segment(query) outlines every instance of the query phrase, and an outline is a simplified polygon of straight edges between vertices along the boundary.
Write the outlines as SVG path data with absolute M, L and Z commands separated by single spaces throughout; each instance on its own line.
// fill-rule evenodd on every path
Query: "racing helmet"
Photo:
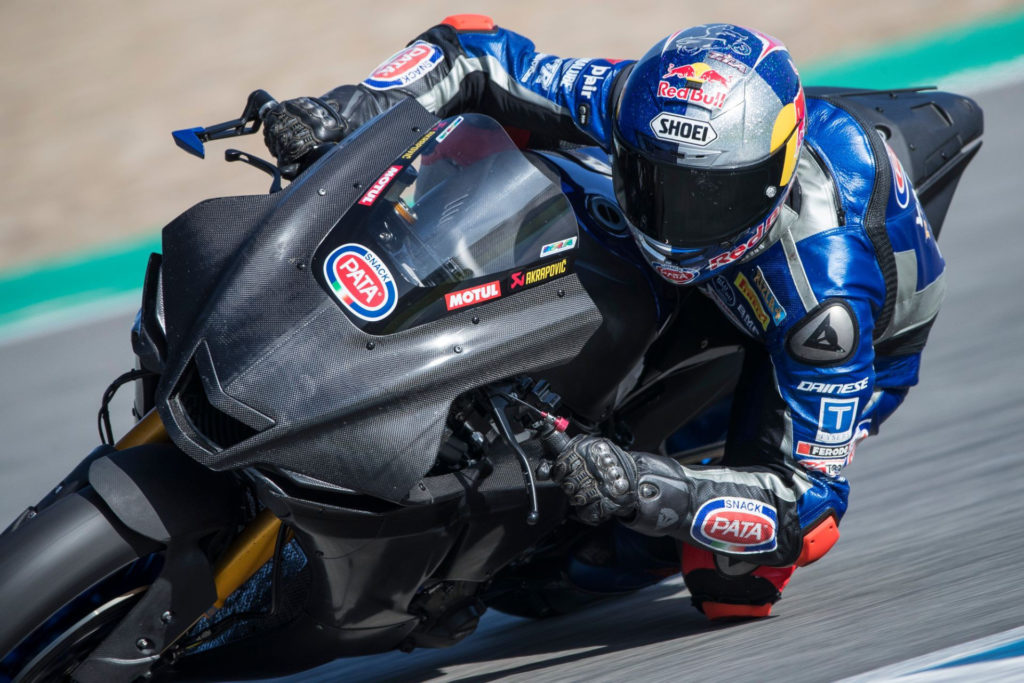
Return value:
M 805 131 L 805 105 L 799 75 L 783 43 L 760 32 L 729 24 L 707 24 L 679 31 L 654 46 L 634 66 L 626 80 L 616 106 L 612 137 L 613 179 L 615 193 L 645 258 L 663 278 L 676 284 L 695 284 L 710 278 L 715 271 L 748 255 L 764 238 L 777 219 L 792 185 Z

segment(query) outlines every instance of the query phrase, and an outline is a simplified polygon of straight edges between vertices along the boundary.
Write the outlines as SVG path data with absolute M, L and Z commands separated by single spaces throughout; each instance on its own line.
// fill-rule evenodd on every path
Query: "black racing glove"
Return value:
M 637 508 L 637 466 L 632 456 L 607 438 L 590 436 L 580 436 L 573 439 L 558 457 L 550 471 L 550 478 L 559 484 L 568 497 L 580 520 L 588 524 L 597 525 L 613 517 L 628 517 L 634 514 Z
M 298 172 L 300 160 L 315 149 L 325 144 L 332 144 L 341 141 L 347 132 L 347 124 L 331 102 L 319 98 L 301 97 L 279 103 L 263 114 L 264 132 L 264 142 L 277 161 L 285 177 L 293 177 Z

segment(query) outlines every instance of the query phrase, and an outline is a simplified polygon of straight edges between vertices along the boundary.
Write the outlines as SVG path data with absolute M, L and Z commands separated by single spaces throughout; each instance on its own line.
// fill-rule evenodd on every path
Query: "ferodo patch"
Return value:
M 360 244 L 350 243 L 338 247 L 329 254 L 324 263 L 324 275 L 331 292 L 348 311 L 359 318 L 368 321 L 383 320 L 393 311 L 398 301 L 397 288 L 394 278 L 385 264 L 374 252 Z
M 776 509 L 772 506 L 752 499 L 739 497 L 719 497 L 705 503 L 698 509 L 691 526 L 691 536 L 698 542 L 712 549 L 737 554 L 752 554 L 774 551 L 777 547 L 777 535 L 778 517 Z

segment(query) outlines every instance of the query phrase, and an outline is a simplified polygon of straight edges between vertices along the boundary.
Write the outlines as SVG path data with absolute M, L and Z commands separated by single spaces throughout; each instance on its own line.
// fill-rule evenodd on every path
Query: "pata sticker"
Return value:
M 680 285 L 689 283 L 696 279 L 700 273 L 700 269 L 687 268 L 659 262 L 652 262 L 651 264 L 654 270 L 664 279 L 670 283 Z
M 349 312 L 362 320 L 377 321 L 386 318 L 394 309 L 398 302 L 397 286 L 387 266 L 374 252 L 359 244 L 349 243 L 336 248 L 325 260 L 324 273 L 330 291 Z
M 407 86 L 420 79 L 439 65 L 443 57 L 442 51 L 436 45 L 423 41 L 416 42 L 395 54 L 375 69 L 363 82 L 366 86 L 378 90 L 385 90 Z
M 749 554 L 771 552 L 777 548 L 777 532 L 778 518 L 776 509 L 772 506 L 752 499 L 737 497 L 720 497 L 704 503 L 698 510 L 692 522 L 691 535 L 698 542 L 712 549 L 737 554 Z
M 839 299 L 829 299 L 814 309 L 799 322 L 788 335 L 787 350 L 792 357 L 807 364 L 819 366 L 827 366 L 840 364 L 852 356 L 857 348 L 859 340 L 859 332 L 852 309 L 846 302 Z

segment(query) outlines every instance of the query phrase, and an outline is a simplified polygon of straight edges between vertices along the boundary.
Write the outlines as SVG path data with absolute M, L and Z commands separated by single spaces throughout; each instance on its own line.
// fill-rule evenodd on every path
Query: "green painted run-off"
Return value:
M 880 89 L 932 85 L 954 74 L 1010 61 L 1024 54 L 1024 12 L 988 18 L 977 23 L 922 37 L 896 45 L 889 46 L 870 55 L 838 55 L 800 71 L 803 80 L 810 85 L 830 85 Z
M 802 77 L 806 84 L 875 88 L 895 88 L 936 83 L 953 74 L 1011 61 L 1024 55 L 1024 16 L 1024 12 L 998 17 L 990 17 L 980 22 L 879 49 L 869 56 L 840 56 L 802 69 Z M 44 315 L 129 294 L 140 289 L 149 253 L 160 250 L 159 235 L 146 238 L 0 273 L 0 329 Z

